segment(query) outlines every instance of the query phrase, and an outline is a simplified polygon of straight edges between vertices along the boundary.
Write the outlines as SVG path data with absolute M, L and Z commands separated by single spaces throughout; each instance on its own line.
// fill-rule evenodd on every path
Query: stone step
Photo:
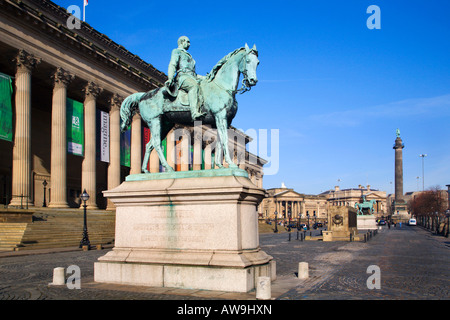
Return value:
M 26 232 L 27 224 L 25 223 L 0 223 L 0 247 L 2 251 L 13 251 L 18 245 L 23 237 L 25 230 Z
M 84 215 L 82 210 L 42 210 L 33 214 L 33 222 L 26 224 L 13 224 L 0 223 L 0 251 L 23 250 L 27 250 L 64 247 L 78 247 L 83 236 Z M 87 217 L 87 223 L 89 239 L 92 245 L 113 243 L 115 235 L 115 214 L 110 212 L 101 211 L 95 212 L 88 212 Z

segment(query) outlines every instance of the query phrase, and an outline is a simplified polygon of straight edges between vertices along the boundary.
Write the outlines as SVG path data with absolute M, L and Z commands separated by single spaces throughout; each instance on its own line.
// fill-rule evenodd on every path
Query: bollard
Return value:
M 65 285 L 65 270 L 66 269 L 58 267 L 60 268 L 54 268 L 53 271 L 53 281 L 50 285 L 58 286 L 62 286 Z
M 256 292 L 256 299 L 259 300 L 270 300 L 271 298 L 271 281 L 270 277 L 258 277 L 257 281 Z
M 296 240 L 299 240 L 299 231 L 297 231 L 297 236 Z
M 300 264 L 299 262 L 298 275 L 298 279 L 308 279 L 309 277 L 309 264 L 305 262 L 301 262 Z
M 288 241 L 291 241 L 291 232 L 289 232 Z

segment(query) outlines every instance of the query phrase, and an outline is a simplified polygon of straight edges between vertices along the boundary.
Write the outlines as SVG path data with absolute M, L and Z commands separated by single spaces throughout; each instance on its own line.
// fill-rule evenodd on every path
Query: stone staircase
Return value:
M 78 247 L 82 238 L 83 232 L 83 211 L 76 209 L 48 209 L 35 212 L 33 216 L 33 222 L 24 224 L 0 223 L 0 250 L 26 250 L 71 247 Z M 91 246 L 100 245 L 113 244 L 115 235 L 115 212 L 96 210 L 87 212 L 87 221 L 88 233 Z
M 0 223 L 0 251 L 11 251 L 15 250 L 20 243 L 22 239 L 28 224 L 26 223 Z

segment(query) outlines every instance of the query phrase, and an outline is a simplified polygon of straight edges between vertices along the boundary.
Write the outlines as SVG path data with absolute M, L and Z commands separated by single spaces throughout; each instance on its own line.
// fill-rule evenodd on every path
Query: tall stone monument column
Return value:
M 88 209 L 97 209 L 96 198 L 96 100 L 102 89 L 98 87 L 95 83 L 89 82 L 85 89 L 86 98 L 85 96 L 84 108 L 85 116 L 84 114 L 85 126 L 85 153 L 82 165 L 82 190 L 86 190 L 90 197 L 86 204 Z
M 114 95 L 111 100 L 110 121 L 110 162 L 108 168 L 108 189 L 112 189 L 120 185 L 121 181 L 120 160 L 120 107 L 122 99 L 118 95 Z M 107 202 L 107 209 L 113 209 L 115 208 L 112 202 L 109 199 Z
M 397 202 L 403 199 L 403 150 L 405 146 L 402 141 L 402 140 L 399 135 L 395 141 L 394 149 L 395 151 L 395 201 Z
M 51 152 L 51 202 L 49 203 L 49 207 L 54 208 L 65 208 L 69 207 L 67 201 L 67 126 L 66 111 L 67 87 L 74 77 L 73 75 L 60 68 L 59 67 L 54 75 L 54 85 L 52 107 L 52 129 Z
M 12 179 L 12 195 L 11 206 L 25 206 L 28 204 L 32 205 L 31 194 L 31 115 L 31 78 L 32 70 L 41 60 L 21 49 L 16 58 L 17 69 L 15 82 L 16 86 L 16 94 L 15 99 L 16 115 L 13 154 Z
M 405 146 L 400 136 L 400 131 L 401 130 L 397 129 L 397 137 L 393 148 L 395 151 L 395 198 L 393 208 L 393 215 L 400 219 L 402 218 L 406 219 L 407 213 L 407 207 L 406 202 L 403 195 L 403 150 Z

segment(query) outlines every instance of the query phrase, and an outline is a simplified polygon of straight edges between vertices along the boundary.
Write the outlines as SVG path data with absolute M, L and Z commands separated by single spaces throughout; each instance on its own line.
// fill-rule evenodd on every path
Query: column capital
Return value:
M 96 99 L 100 94 L 103 90 L 104 89 L 98 86 L 98 85 L 91 81 L 89 81 L 85 88 L 83 90 L 85 93 L 86 98 L 90 97 L 94 99 Z
M 54 82 L 55 87 L 58 86 L 60 86 L 67 87 L 70 83 L 75 77 L 74 75 L 68 72 L 62 68 L 60 67 L 59 66 L 53 75 L 52 78 Z
M 20 49 L 15 59 L 14 60 L 16 63 L 18 73 L 19 72 L 31 72 L 31 71 L 35 66 L 41 62 L 41 59 L 36 57 L 22 49 Z
M 124 100 L 124 98 L 118 94 L 116 93 L 111 97 L 110 101 L 111 111 L 115 109 L 120 109 L 121 105 Z

